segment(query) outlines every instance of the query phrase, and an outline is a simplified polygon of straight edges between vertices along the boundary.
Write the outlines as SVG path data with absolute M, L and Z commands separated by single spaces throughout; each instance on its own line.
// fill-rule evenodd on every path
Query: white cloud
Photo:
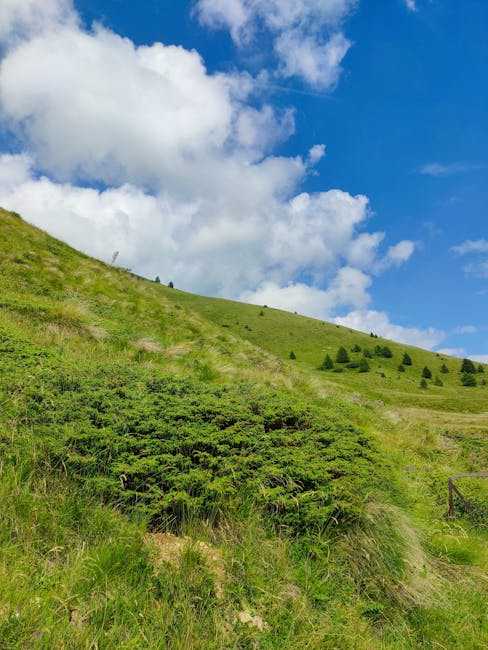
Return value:
M 458 162 L 446 164 L 435 162 L 423 165 L 419 170 L 420 174 L 439 178 L 464 173 L 471 171 L 475 171 L 484 167 L 483 165 L 471 163 Z
M 450 356 L 462 358 L 466 356 L 466 350 L 463 348 L 458 348 L 460 347 L 456 348 L 442 348 L 437 350 L 437 353 L 448 356 Z
M 342 267 L 326 289 L 321 289 L 297 282 L 281 286 L 274 282 L 265 282 L 252 292 L 244 292 L 239 298 L 245 302 L 273 307 L 302 314 L 321 319 L 331 319 L 335 310 L 339 307 L 364 307 L 369 303 L 370 299 L 368 292 L 371 282 L 371 278 L 359 270 L 349 267 Z
M 366 332 L 373 332 L 385 338 L 428 349 L 432 349 L 440 344 L 446 337 L 445 332 L 432 328 L 423 329 L 412 327 L 405 327 L 391 323 L 387 314 L 383 312 L 372 310 L 356 310 L 343 317 L 336 317 L 335 322 L 346 327 Z
M 483 279 L 488 279 L 488 260 L 483 260 L 485 261 L 476 262 L 468 264 L 463 267 L 464 272 L 468 275 L 471 275 L 478 278 Z
M 404 0 L 406 6 L 409 11 L 415 12 L 418 10 L 417 7 L 416 0 Z
M 301 194 L 288 200 L 268 199 L 264 206 L 254 205 L 252 214 L 242 214 L 238 196 L 234 204 L 222 205 L 194 196 L 187 196 L 184 201 L 166 191 L 153 196 L 130 184 L 102 192 L 55 182 L 45 177 L 37 177 L 29 156 L 0 156 L 0 204 L 23 214 L 32 222 L 86 252 L 102 259 L 109 259 L 113 250 L 120 250 L 120 263 L 150 277 L 158 274 L 164 278 L 172 278 L 180 288 L 233 297 L 252 294 L 255 286 L 260 291 L 267 280 L 276 288 L 296 284 L 296 278 L 305 273 L 314 277 L 321 285 L 332 272 L 337 274 L 326 292 L 327 302 L 321 313 L 331 314 L 334 305 L 365 306 L 369 299 L 366 291 L 372 280 L 359 269 L 343 265 L 355 236 L 355 229 L 367 217 L 367 199 L 336 190 L 315 194 Z M 324 291 L 315 287 L 309 287 L 314 296 L 322 296 Z
M 458 334 L 462 335 L 467 334 L 473 334 L 478 332 L 479 331 L 477 327 L 472 325 L 463 325 L 455 328 L 453 331 L 454 334 Z
M 310 148 L 308 157 L 308 161 L 311 166 L 316 165 L 325 156 L 326 152 L 326 146 L 323 144 L 317 144 Z
M 336 189 L 310 194 L 299 192 L 301 182 L 326 152 L 322 143 L 311 148 L 306 159 L 270 155 L 273 146 L 294 131 L 293 112 L 253 105 L 249 98 L 256 86 L 248 75 L 209 74 L 197 52 L 159 43 L 140 47 L 106 29 L 82 30 L 76 15 L 61 1 L 51 5 L 62 9 L 60 14 L 47 12 L 43 27 L 32 36 L 26 27 L 14 46 L 8 46 L 0 68 L 0 107 L 3 124 L 15 130 L 27 154 L 0 156 L 0 204 L 23 214 L 30 221 L 91 255 L 108 260 L 114 250 L 120 250 L 120 263 L 144 275 L 174 280 L 179 288 L 228 297 L 243 297 L 331 318 L 341 306 L 363 311 L 368 306 L 371 275 L 408 259 L 414 245 L 406 241 L 391 247 L 382 259 L 380 249 L 385 234 L 362 231 L 369 216 L 368 199 Z M 335 24 L 354 3 L 341 0 L 273 2 L 266 20 L 272 30 L 308 21 L 319 12 L 326 24 Z M 52 6 L 37 0 L 28 0 L 33 13 L 22 15 L 23 25 L 36 25 L 36 9 Z M 86 180 L 108 187 L 104 192 L 82 186 Z M 20 35 L 19 18 L 9 18 L 9 29 Z M 240 4 L 225 5 L 238 12 Z
M 480 253 L 488 253 L 488 240 L 484 239 L 480 239 L 478 240 L 467 240 L 460 244 L 451 248 L 451 251 L 459 255 L 473 254 Z
M 331 88 L 336 84 L 342 72 L 341 63 L 351 46 L 351 42 L 340 33 L 334 34 L 326 43 L 322 43 L 315 35 L 306 37 L 302 34 L 302 30 L 285 31 L 275 40 L 275 50 L 280 60 L 279 72 L 284 78 L 295 77 L 301 77 L 311 86 L 315 88 Z
M 300 77 L 314 88 L 323 89 L 331 88 L 337 81 L 341 73 L 341 63 L 351 44 L 340 30 L 341 23 L 357 4 L 356 0 L 199 0 L 196 6 L 196 11 L 201 23 L 210 27 L 228 29 L 235 43 L 240 46 L 251 44 L 255 31 L 265 29 L 270 33 L 279 63 L 278 74 L 284 77 Z
M 0 4 L 0 41 L 7 39 L 11 41 L 27 35 L 37 35 L 44 31 L 56 28 L 62 24 L 75 24 L 77 20 L 71 0 L 2 0 Z
M 478 355 L 480 354 L 476 355 L 471 355 L 470 358 L 475 361 L 485 364 L 488 364 L 488 354 L 484 354 Z

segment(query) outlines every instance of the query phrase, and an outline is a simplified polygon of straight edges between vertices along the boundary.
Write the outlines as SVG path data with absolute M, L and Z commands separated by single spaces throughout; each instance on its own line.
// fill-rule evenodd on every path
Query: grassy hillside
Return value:
M 0 211 L 0 647 L 11 648 L 454 648 L 485 648 L 488 642 L 487 541 L 485 507 L 488 491 L 482 481 L 466 481 L 462 486 L 475 507 L 454 520 L 445 520 L 447 476 L 488 468 L 488 389 L 477 372 L 478 388 L 461 387 L 457 361 L 274 309 L 200 297 L 158 285 L 86 257 L 25 223 L 18 215 Z M 317 370 L 326 354 L 334 355 L 344 345 L 354 365 L 370 349 L 368 373 L 342 363 L 327 371 Z M 418 386 L 424 365 L 443 380 L 443 386 Z M 391 359 L 374 353 L 376 346 L 391 348 Z M 405 351 L 413 364 L 397 371 Z M 450 372 L 439 373 L 444 362 Z

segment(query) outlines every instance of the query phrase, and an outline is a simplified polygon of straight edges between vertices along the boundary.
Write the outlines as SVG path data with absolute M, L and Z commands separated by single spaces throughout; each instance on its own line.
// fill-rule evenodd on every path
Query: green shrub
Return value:
M 477 368 L 477 372 L 480 373 L 484 373 L 484 369 L 483 365 L 479 364 Z
M 405 368 L 403 364 L 400 364 L 398 367 L 398 371 L 402 373 L 406 372 L 405 371 Z
M 296 360 L 297 358 L 295 353 L 293 352 L 295 351 L 291 351 L 289 354 L 289 359 L 292 360 Z
M 373 356 L 372 352 L 368 349 L 364 349 L 363 352 L 363 356 L 367 359 L 372 359 L 373 357 Z
M 23 427 L 34 435 L 40 446 L 39 463 L 59 468 L 89 493 L 147 520 L 152 527 L 172 520 L 176 528 L 189 515 L 211 519 L 254 502 L 280 529 L 298 533 L 322 527 L 335 520 L 345 523 L 358 518 L 380 468 L 377 455 L 369 438 L 349 424 L 330 417 L 328 412 L 300 401 L 293 395 L 243 383 L 221 386 L 164 375 L 153 369 L 126 364 L 87 364 L 68 365 L 59 358 L 0 337 L 0 394 L 14 396 L 22 385 L 23 400 L 9 400 L 12 418 L 22 418 Z
M 443 374 L 447 374 L 449 373 L 449 369 L 445 363 L 441 365 L 440 372 Z
M 360 363 L 355 361 L 353 361 L 346 364 L 346 368 L 351 369 L 356 369 L 360 367 Z
M 355 344 L 351 349 L 352 352 L 355 353 L 361 352 L 361 347 L 357 344 Z
M 427 382 L 425 378 L 422 378 L 420 382 L 420 388 L 425 389 L 429 388 Z
M 375 352 L 376 356 L 382 357 L 385 358 L 392 358 L 393 354 L 391 350 L 388 346 L 384 346 L 378 345 L 375 348 Z
M 436 376 L 434 381 L 434 385 L 440 387 L 444 386 L 443 385 L 443 383 L 441 379 L 437 376 Z

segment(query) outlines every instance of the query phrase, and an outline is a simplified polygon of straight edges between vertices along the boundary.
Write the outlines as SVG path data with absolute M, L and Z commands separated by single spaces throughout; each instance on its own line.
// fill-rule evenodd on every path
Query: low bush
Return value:
M 4 338 L 0 339 L 0 397 L 13 394 L 22 386 L 23 399 L 9 400 L 13 417 L 21 418 L 24 429 L 34 434 L 40 445 L 39 460 L 60 469 L 91 494 L 145 519 L 153 526 L 170 520 L 176 528 L 188 516 L 214 518 L 250 503 L 257 504 L 276 526 L 295 533 L 326 526 L 333 521 L 348 522 L 359 518 L 380 466 L 370 439 L 355 427 L 331 417 L 326 411 L 303 403 L 290 394 L 273 392 L 244 383 L 218 387 L 199 381 L 166 376 L 140 365 L 114 364 L 88 364 L 84 367 L 68 365 L 60 359 Z

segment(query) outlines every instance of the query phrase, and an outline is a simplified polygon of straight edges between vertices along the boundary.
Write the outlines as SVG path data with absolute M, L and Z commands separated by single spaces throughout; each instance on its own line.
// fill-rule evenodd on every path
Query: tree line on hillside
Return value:
M 376 345 L 373 351 L 367 348 L 362 349 L 358 344 L 354 344 L 350 352 L 356 354 L 363 352 L 359 359 L 351 359 L 349 352 L 344 346 L 338 347 L 334 360 L 328 352 L 318 368 L 322 371 L 329 371 L 340 373 L 345 369 L 356 370 L 360 373 L 367 373 L 371 370 L 369 361 L 375 357 L 389 359 L 394 359 L 393 351 L 386 345 Z M 484 374 L 484 367 L 480 363 L 477 367 L 470 359 L 463 359 L 459 371 L 461 384 L 466 387 L 475 387 L 479 384 L 476 378 L 476 374 Z M 439 375 L 434 376 L 429 366 L 423 366 L 420 375 L 420 385 L 421 389 L 427 389 L 429 380 L 438 387 L 445 385 Z M 405 373 L 407 367 L 413 367 L 413 361 L 408 352 L 404 352 L 400 363 L 397 367 L 398 372 Z M 439 369 L 439 373 L 444 375 L 449 374 L 450 370 L 446 363 L 442 363 Z M 296 353 L 292 350 L 289 355 L 290 360 L 297 360 Z M 486 385 L 486 381 L 483 377 L 479 383 L 483 386 Z M 375 334 L 371 333 L 371 337 L 378 338 Z

